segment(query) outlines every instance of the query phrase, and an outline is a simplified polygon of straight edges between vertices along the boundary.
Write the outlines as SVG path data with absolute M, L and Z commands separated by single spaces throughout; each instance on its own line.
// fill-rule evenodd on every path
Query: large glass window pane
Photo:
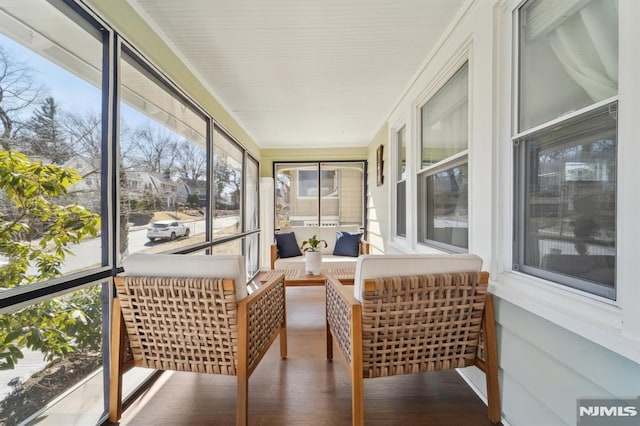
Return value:
M 213 245 L 209 252 L 213 255 L 243 255 L 243 239 L 239 238 L 224 243 Z
M 283 163 L 275 165 L 275 190 L 276 228 L 300 226 L 318 226 L 319 205 L 318 190 L 318 163 L 309 164 L 299 163 Z
M 204 241 L 208 183 L 206 171 L 206 159 L 207 123 L 205 118 L 142 65 L 133 55 L 125 51 L 121 63 L 121 81 L 120 154 L 121 158 L 120 181 L 120 220 L 120 253 L 167 251 Z
M 0 219 L 0 288 L 4 289 L 38 282 L 102 265 L 102 245 L 100 222 L 102 185 L 102 35 L 98 30 L 79 24 L 46 1 L 4 2 L 0 10 Z
M 241 232 L 241 223 L 243 164 L 244 151 L 218 128 L 214 131 L 213 188 L 213 194 L 215 207 L 213 222 L 213 239 L 235 234 Z
M 94 286 L 26 307 L 14 312 L 0 315 L 0 351 L 3 355 L 0 361 L 0 423 L 10 425 L 19 424 L 44 408 L 53 400 L 82 382 L 86 382 L 81 389 L 74 391 L 83 393 L 74 398 L 74 407 L 83 406 L 84 410 L 74 410 L 64 418 L 68 424 L 97 424 L 103 412 L 103 376 L 95 373 L 102 368 L 102 305 L 101 298 L 102 284 Z M 79 401 L 96 401 L 98 404 L 86 404 Z
M 461 248 L 468 248 L 468 192 L 467 188 L 468 170 L 466 163 L 433 174 L 421 176 L 419 183 L 419 191 L 424 199 L 421 204 L 426 206 L 426 214 L 421 215 L 420 240 L 436 242 Z
M 468 248 L 468 177 L 466 152 L 468 147 L 468 63 L 465 63 L 425 104 L 421 109 L 422 147 L 422 169 L 418 174 L 418 241 L 456 251 Z M 398 193 L 398 197 L 407 195 L 404 186 Z
M 451 156 L 466 150 L 468 146 L 468 67 L 466 63 L 454 74 L 440 90 L 431 97 L 421 109 L 421 156 L 423 168 L 439 162 Z
M 524 258 L 523 265 L 563 275 L 559 279 L 570 285 L 577 284 L 577 280 L 589 282 L 585 286 L 602 295 L 612 294 L 615 282 L 616 232 L 615 224 L 616 208 L 616 119 L 607 109 L 587 119 L 583 119 L 552 130 L 545 130 L 527 137 L 525 165 L 527 172 L 524 178 L 524 231 L 523 242 Z
M 259 251 L 259 234 L 253 234 L 245 237 L 246 245 L 246 251 L 245 256 L 246 266 L 246 270 L 248 277 L 251 277 L 259 271 L 259 259 L 258 255 Z
M 396 235 L 404 237 L 406 236 L 406 128 L 404 125 L 396 134 L 396 151 L 397 159 L 396 188 Z
M 294 163 L 275 163 L 275 210 L 276 228 L 301 226 L 306 227 L 332 227 L 348 225 L 363 226 L 364 208 L 364 162 L 352 162 Z
M 321 226 L 327 227 L 351 225 L 363 226 L 364 192 L 364 166 L 362 162 L 345 163 L 341 162 L 320 163 L 321 177 L 320 181 L 322 194 L 320 201 Z
M 615 298 L 617 142 L 617 102 L 615 98 L 603 107 L 601 102 L 616 97 L 618 90 L 618 13 L 617 0 L 555 2 L 547 0 L 529 0 L 518 11 L 519 26 L 518 133 L 515 143 L 517 188 L 515 269 L 608 298 Z M 580 115 L 562 117 L 576 110 L 582 110 Z M 526 131 L 537 126 L 536 131 Z
M 618 83 L 618 0 L 594 0 L 585 2 L 548 0 L 530 0 L 519 11 L 520 32 L 519 73 L 519 131 L 523 131 L 562 115 L 616 95 Z
M 246 222 L 245 227 L 245 231 L 257 230 L 259 227 L 259 166 L 257 161 L 248 155 L 246 171 L 246 196 L 245 217 Z

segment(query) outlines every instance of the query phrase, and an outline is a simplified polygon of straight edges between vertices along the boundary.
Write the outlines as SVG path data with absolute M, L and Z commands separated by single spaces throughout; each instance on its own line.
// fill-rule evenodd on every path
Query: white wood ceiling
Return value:
M 149 0 L 129 0 L 189 66 L 262 148 L 321 147 L 363 146 L 368 144 L 433 49 L 467 0 Z

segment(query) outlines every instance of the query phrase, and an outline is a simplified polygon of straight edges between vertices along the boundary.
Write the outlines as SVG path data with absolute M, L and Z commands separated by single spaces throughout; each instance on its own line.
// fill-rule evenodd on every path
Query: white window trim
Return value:
M 407 240 L 409 227 L 407 223 L 405 237 L 397 235 L 397 208 L 396 204 L 397 196 L 397 185 L 398 181 L 397 177 L 399 173 L 398 166 L 399 159 L 398 146 L 398 132 L 404 127 L 404 133 L 406 149 L 409 151 L 409 123 L 404 113 L 388 130 L 389 150 L 389 205 L 390 231 L 389 238 L 390 242 L 402 246 L 407 244 Z M 407 196 L 407 202 L 405 206 L 405 222 L 408 222 L 408 210 L 414 201 Z M 408 168 L 410 161 L 406 161 L 405 174 L 408 178 Z M 405 178 L 406 186 L 409 180 Z
M 637 213 L 640 209 L 640 195 L 636 185 L 640 178 L 640 167 L 636 167 L 640 154 L 640 144 L 632 143 L 640 132 L 640 87 L 635 76 L 640 72 L 640 46 L 637 42 L 637 23 L 640 19 L 640 3 L 624 1 L 619 2 L 619 97 L 617 217 L 617 300 L 613 301 L 532 276 L 512 271 L 513 201 L 513 180 L 514 176 L 511 140 L 512 132 L 514 95 L 516 89 L 513 62 L 513 43 L 515 38 L 513 14 L 524 1 L 518 0 L 505 0 L 498 6 L 496 51 L 506 52 L 497 59 L 497 81 L 504 82 L 497 93 L 496 140 L 500 141 L 494 153 L 496 175 L 494 190 L 496 197 L 494 217 L 494 263 L 491 268 L 492 276 L 490 291 L 499 298 L 514 304 L 580 336 L 634 361 L 640 363 L 640 312 L 636 309 L 640 304 L 640 286 L 637 279 L 637 258 L 640 253 L 638 243 Z
M 427 241 L 419 241 L 418 226 L 419 219 L 418 215 L 419 203 L 418 185 L 419 175 L 425 172 L 429 174 L 440 169 L 445 169 L 454 164 L 458 164 L 459 158 L 467 157 L 466 164 L 470 167 L 468 155 L 472 144 L 472 123 L 473 119 L 472 100 L 472 61 L 471 42 L 467 42 L 447 64 L 439 74 L 419 96 L 414 104 L 412 117 L 414 123 L 413 150 L 415 161 L 406 161 L 412 165 L 411 175 L 407 172 L 407 177 L 411 176 L 412 184 L 412 220 L 411 224 L 412 230 L 411 237 L 412 247 L 415 252 L 422 253 L 448 253 L 448 244 L 432 244 Z M 422 137 L 421 133 L 422 119 L 422 109 L 433 96 L 450 81 L 457 72 L 467 63 L 468 81 L 467 95 L 468 113 L 467 148 L 462 151 L 426 167 L 422 168 Z M 460 250 L 464 252 L 469 252 L 472 217 L 472 210 L 469 206 L 468 239 L 467 248 L 461 248 L 451 245 L 450 247 L 457 252 Z M 467 193 L 469 200 L 471 199 L 471 194 Z M 411 146 L 407 145 L 407 152 Z M 406 192 L 409 194 L 409 185 Z

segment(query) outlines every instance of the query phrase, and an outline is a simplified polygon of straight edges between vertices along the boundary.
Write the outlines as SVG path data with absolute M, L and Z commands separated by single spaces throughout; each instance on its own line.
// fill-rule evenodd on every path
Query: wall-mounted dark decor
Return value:
M 384 146 L 380 145 L 377 149 L 376 156 L 376 160 L 377 182 L 377 186 L 379 186 L 383 185 L 384 181 L 383 170 L 383 150 Z

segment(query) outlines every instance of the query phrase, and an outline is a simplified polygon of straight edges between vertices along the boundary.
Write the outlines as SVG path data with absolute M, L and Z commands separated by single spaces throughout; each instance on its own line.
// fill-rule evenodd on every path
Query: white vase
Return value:
M 322 264 L 322 253 L 319 251 L 307 251 L 305 255 L 305 269 L 308 274 L 317 275 L 321 274 Z

